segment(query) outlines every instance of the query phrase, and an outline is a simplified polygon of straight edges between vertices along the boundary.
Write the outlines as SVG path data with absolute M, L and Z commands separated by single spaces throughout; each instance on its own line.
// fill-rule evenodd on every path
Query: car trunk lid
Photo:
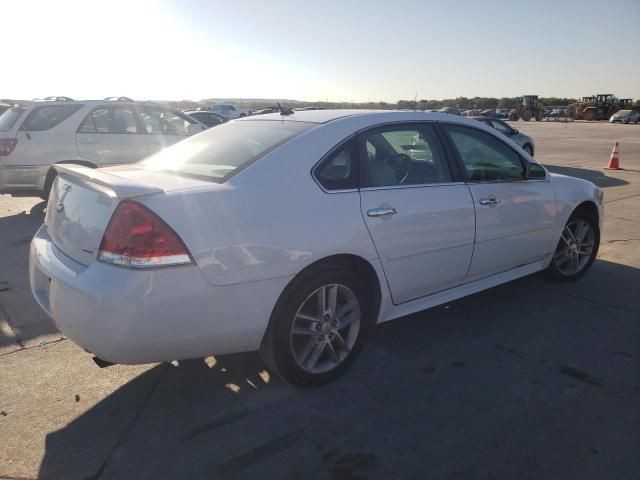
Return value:
M 96 259 L 104 232 L 113 213 L 121 200 L 189 188 L 195 188 L 210 185 L 206 182 L 149 171 L 133 166 L 124 166 L 101 169 L 95 169 L 74 165 L 58 165 L 56 168 L 58 175 L 50 193 L 45 220 L 47 230 L 57 248 L 70 258 L 86 266 L 90 265 Z

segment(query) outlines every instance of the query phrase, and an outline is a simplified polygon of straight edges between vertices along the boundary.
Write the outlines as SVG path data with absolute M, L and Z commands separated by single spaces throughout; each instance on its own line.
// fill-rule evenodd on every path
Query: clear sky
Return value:
M 217 0 L 95 0 L 8 0 L 2 2 L 0 30 L 3 45 L 0 72 L 0 98 L 27 98 L 62 95 L 78 98 L 98 98 L 123 95 L 138 99 L 174 100 L 219 97 L 349 101 L 417 99 L 437 99 L 461 96 L 518 96 L 531 93 L 546 96 L 580 97 L 597 93 L 613 93 L 620 97 L 640 98 L 640 0 L 449 0 L 445 1 L 409 0 Z

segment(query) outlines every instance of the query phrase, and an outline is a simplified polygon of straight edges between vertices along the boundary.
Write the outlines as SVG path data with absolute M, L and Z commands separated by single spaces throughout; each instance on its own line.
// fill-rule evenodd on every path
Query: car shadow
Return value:
M 38 478 L 338 478 L 474 478 L 479 470 L 494 478 L 551 478 L 561 473 L 578 478 L 624 478 L 629 468 L 639 466 L 633 449 L 640 444 L 640 434 L 634 428 L 638 402 L 637 366 L 639 286 L 617 293 L 616 284 L 639 285 L 639 269 L 598 259 L 589 275 L 571 285 L 551 284 L 535 275 L 376 327 L 359 359 L 343 377 L 318 389 L 297 389 L 270 375 L 255 353 L 242 354 L 158 365 L 127 383 L 60 430 L 48 433 Z M 617 438 L 627 438 L 626 447 L 620 447 Z M 598 462 L 586 461 L 597 452 Z M 616 416 L 602 415 L 615 409 Z
M 29 284 L 28 259 L 31 240 L 44 221 L 46 202 L 42 201 L 37 203 L 27 210 L 15 215 L 0 217 L 0 250 L 3 254 L 0 260 L 0 321 L 3 325 L 0 329 L 0 348 L 3 352 L 9 349 L 19 349 L 41 339 L 50 339 L 57 334 L 57 330 L 51 321 L 40 308 L 32 297 Z
M 619 178 L 607 176 L 604 171 L 593 170 L 581 168 L 550 165 L 544 165 L 548 170 L 555 173 L 580 178 L 590 181 L 598 186 L 602 188 L 622 186 L 623 185 L 627 185 L 629 182 Z

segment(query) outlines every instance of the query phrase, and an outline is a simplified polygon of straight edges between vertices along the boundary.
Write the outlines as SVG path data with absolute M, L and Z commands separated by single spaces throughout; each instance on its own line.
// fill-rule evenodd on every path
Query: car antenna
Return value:
M 294 111 L 290 109 L 287 109 L 283 108 L 279 102 L 277 102 L 277 106 L 280 112 L 280 115 L 290 115 L 294 113 Z

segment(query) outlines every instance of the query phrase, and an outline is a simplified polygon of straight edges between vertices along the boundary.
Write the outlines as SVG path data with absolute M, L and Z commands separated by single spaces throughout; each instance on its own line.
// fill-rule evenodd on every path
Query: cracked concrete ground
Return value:
M 298 390 L 271 377 L 254 353 L 170 364 L 96 368 L 89 355 L 69 341 L 64 340 L 30 297 L 26 272 L 28 242 L 42 220 L 43 204 L 36 199 L 0 196 L 0 479 L 293 478 L 568 479 L 640 479 L 640 184 L 640 126 L 597 123 L 556 124 L 519 122 L 516 126 L 536 139 L 538 159 L 554 171 L 589 179 L 605 188 L 606 217 L 599 256 L 591 272 L 577 283 L 557 285 L 533 276 L 443 306 L 379 326 L 353 368 L 341 379 L 316 391 Z M 615 140 L 619 141 L 623 171 L 603 171 Z

